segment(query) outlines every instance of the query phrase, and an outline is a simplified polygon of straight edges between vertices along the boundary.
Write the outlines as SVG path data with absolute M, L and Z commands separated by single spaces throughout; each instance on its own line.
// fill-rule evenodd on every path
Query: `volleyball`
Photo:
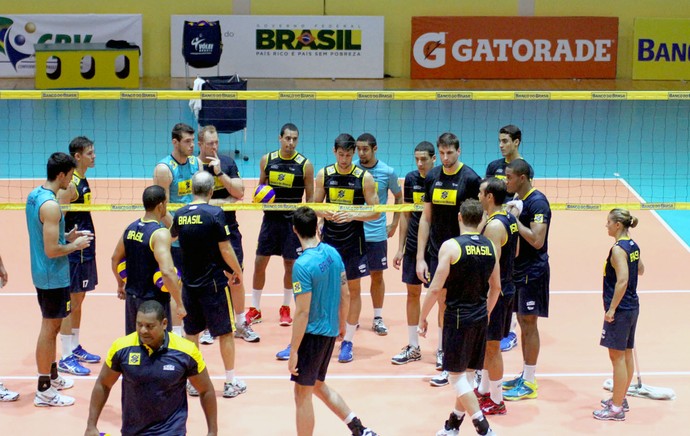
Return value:
M 153 276 L 153 283 L 163 292 L 168 293 L 169 291 L 165 285 L 163 280 L 163 276 L 159 269 L 157 269 Z M 176 267 L 175 269 L 178 279 L 178 286 L 181 282 L 181 275 L 179 271 Z
M 275 200 L 275 192 L 273 188 L 269 185 L 258 185 L 254 193 L 253 202 L 256 203 L 273 203 Z
M 126 259 L 124 257 L 117 266 L 117 272 L 125 284 L 127 280 Z

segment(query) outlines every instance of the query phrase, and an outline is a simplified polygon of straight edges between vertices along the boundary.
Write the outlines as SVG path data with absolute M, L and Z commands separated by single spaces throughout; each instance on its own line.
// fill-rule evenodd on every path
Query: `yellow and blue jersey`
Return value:
M 125 256 L 127 260 L 127 281 L 125 289 L 127 293 L 145 300 L 169 301 L 171 294 L 162 292 L 154 283 L 152 279 L 159 266 L 154 254 L 151 239 L 156 232 L 164 229 L 158 221 L 146 221 L 138 219 L 127 227 L 122 236 L 125 250 Z
M 330 165 L 324 168 L 324 179 L 325 199 L 327 203 L 346 205 L 365 205 L 365 200 L 363 190 L 363 181 L 366 171 L 359 166 L 353 165 L 348 173 L 340 173 L 336 165 Z M 360 255 L 365 252 L 364 244 L 365 240 L 363 222 L 355 220 L 345 223 L 335 223 L 329 220 L 324 221 L 323 241 L 333 246 L 341 253 L 346 253 L 353 256 Z
M 186 385 L 187 379 L 202 372 L 206 366 L 199 350 L 193 343 L 172 333 L 166 332 L 164 341 L 160 348 L 155 351 L 141 343 L 137 332 L 115 340 L 110 349 L 105 362 L 111 370 L 122 373 L 122 435 L 157 434 L 186 435 L 186 423 L 188 412 Z
M 85 211 L 74 212 L 70 211 L 65 213 L 65 227 L 70 230 L 76 225 L 79 230 L 87 230 L 92 232 L 94 238 L 91 242 L 90 246 L 82 250 L 76 251 L 69 254 L 69 261 L 73 263 L 81 263 L 95 259 L 95 251 L 96 245 L 94 224 L 90 212 Z M 77 198 L 71 201 L 71 204 L 76 204 L 91 205 L 91 190 L 87 179 L 75 170 L 73 174 L 71 183 L 73 184 L 77 193 Z
M 547 224 L 546 234 L 543 246 L 539 249 L 535 248 L 526 240 L 520 235 L 519 252 L 515 260 L 514 275 L 515 280 L 523 281 L 540 277 L 548 270 L 548 238 L 551 220 L 552 216 L 549 202 L 545 195 L 539 191 L 533 188 L 521 199 L 523 202 L 523 209 L 518 219 L 526 227 L 531 228 L 531 223 Z
M 640 254 L 640 248 L 633 240 L 628 237 L 618 239 L 613 247 L 618 246 L 625 252 L 628 269 L 628 283 L 625 293 L 616 310 L 630 310 L 639 309 L 639 302 L 637 290 Z M 617 279 L 616 271 L 611 264 L 613 246 L 609 252 L 604 268 L 603 289 L 603 298 L 605 310 L 609 310 L 610 306 L 615 290 L 615 286 Z

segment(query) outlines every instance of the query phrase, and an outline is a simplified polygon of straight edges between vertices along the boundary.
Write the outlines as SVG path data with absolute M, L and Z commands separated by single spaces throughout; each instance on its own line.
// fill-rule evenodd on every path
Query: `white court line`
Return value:
M 550 295 L 575 295 L 580 294 L 584 295 L 595 294 L 601 294 L 602 290 L 564 290 L 562 291 L 550 291 Z M 638 290 L 637 294 L 686 294 L 690 293 L 690 289 L 682 289 L 678 290 Z M 4 293 L 0 293 L 0 298 L 5 297 L 36 297 L 36 292 L 6 292 Z M 88 297 L 117 297 L 116 293 L 99 293 L 90 292 Z M 396 297 L 406 297 L 408 293 L 400 292 L 386 292 L 385 296 Z M 282 293 L 278 294 L 274 293 L 264 293 L 261 297 L 283 297 Z M 372 294 L 362 292 L 361 296 L 369 296 Z M 245 297 L 251 297 L 253 294 L 245 294 Z
M 349 380 L 422 380 L 431 378 L 436 375 L 431 373 L 424 374 L 409 374 L 403 375 L 381 374 L 336 374 L 327 376 L 328 379 Z M 575 373 L 539 373 L 540 380 L 551 378 L 573 378 L 610 377 L 612 372 Z M 239 377 L 243 380 L 289 380 L 290 374 L 286 374 L 276 375 L 249 375 L 243 374 Z M 651 372 L 642 372 L 640 376 L 690 376 L 690 371 L 653 371 Z M 36 375 L 20 376 L 14 376 L 0 375 L 0 379 L 5 380 L 36 380 Z M 74 377 L 66 376 L 73 380 L 78 381 L 92 381 L 97 379 L 97 376 L 82 376 Z M 211 376 L 210 378 L 214 380 L 225 380 L 225 376 Z M 504 378 L 510 378 L 518 376 L 519 372 L 514 374 L 505 374 Z
M 690 247 L 669 225 L 655 210 L 651 210 L 652 215 L 656 218 L 665 229 L 684 247 L 686 251 L 690 252 Z M 640 203 L 646 203 L 646 201 L 623 177 L 618 177 L 618 180 L 637 198 Z

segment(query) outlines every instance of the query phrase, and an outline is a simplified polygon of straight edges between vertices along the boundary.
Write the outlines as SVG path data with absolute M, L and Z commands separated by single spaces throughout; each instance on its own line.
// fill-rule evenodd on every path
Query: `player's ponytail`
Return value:
M 628 210 L 620 208 L 615 208 L 610 211 L 609 216 L 612 221 L 620 223 L 626 228 L 632 228 L 636 227 L 639 221 L 637 217 L 632 216 Z

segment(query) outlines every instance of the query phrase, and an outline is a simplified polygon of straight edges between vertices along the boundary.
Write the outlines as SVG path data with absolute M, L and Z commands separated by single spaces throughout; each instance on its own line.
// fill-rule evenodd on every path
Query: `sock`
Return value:
M 72 350 L 75 350 L 80 344 L 80 338 L 79 334 L 80 330 L 79 328 L 72 328 L 72 341 L 71 347 L 72 345 Z
M 534 383 L 535 379 L 536 371 L 536 365 L 530 365 L 524 364 L 523 371 L 523 379 L 531 383 Z
M 235 373 L 234 369 L 232 370 L 226 370 L 226 382 L 233 382 L 235 378 Z
M 462 419 L 464 417 L 465 413 L 464 411 L 460 411 L 456 409 L 454 409 L 453 412 L 459 419 Z
M 344 422 L 349 425 L 356 416 L 354 412 L 350 412 L 350 413 L 344 420 Z
M 377 318 L 382 317 L 382 308 L 374 308 L 374 318 Z
M 58 378 L 57 364 L 56 362 L 52 362 L 51 364 L 50 375 L 50 379 L 53 380 Z
M 346 341 L 352 342 L 357 326 L 346 323 L 346 330 L 344 338 L 345 342 Z
M 414 325 L 416 326 L 408 326 L 408 337 L 409 345 L 411 345 L 415 347 L 419 347 L 419 342 L 417 330 L 418 326 Z
M 611 404 L 611 411 L 615 413 L 619 413 L 622 409 L 622 406 L 616 406 L 613 404 Z
M 289 306 L 291 301 L 292 301 L 293 295 L 293 290 L 290 288 L 284 288 L 283 291 L 284 292 L 282 305 L 285 306 Z
M 493 380 L 489 381 L 490 389 L 490 394 L 492 401 L 496 404 L 500 404 L 503 400 L 502 380 L 500 379 L 495 381 Z M 488 374 L 487 377 L 488 380 Z
M 239 326 L 243 326 L 246 322 L 246 316 L 245 318 L 246 311 L 242 311 L 244 312 L 235 313 L 235 317 L 236 325 Z
M 72 354 L 72 335 L 66 335 L 60 334 L 61 342 L 61 358 L 64 359 L 68 357 Z
M 517 322 L 517 317 L 515 313 L 513 313 L 511 320 L 510 332 L 516 334 Z
M 481 394 L 485 394 L 489 392 L 490 392 L 490 386 L 489 375 L 487 370 L 482 370 L 481 375 L 482 373 L 480 384 L 478 388 L 478 392 Z
M 262 289 L 252 289 L 252 307 L 257 308 L 255 309 L 260 310 L 260 301 L 262 293 Z
M 40 392 L 44 392 L 50 388 L 51 386 L 50 376 L 47 374 L 38 374 L 38 381 L 37 390 Z
M 183 331 L 182 330 L 182 326 L 173 326 L 172 329 L 173 333 L 174 333 L 179 336 L 184 337 Z
M 437 349 L 439 350 L 443 350 L 443 328 L 439 326 L 438 332 L 439 330 L 438 337 L 438 345 Z

